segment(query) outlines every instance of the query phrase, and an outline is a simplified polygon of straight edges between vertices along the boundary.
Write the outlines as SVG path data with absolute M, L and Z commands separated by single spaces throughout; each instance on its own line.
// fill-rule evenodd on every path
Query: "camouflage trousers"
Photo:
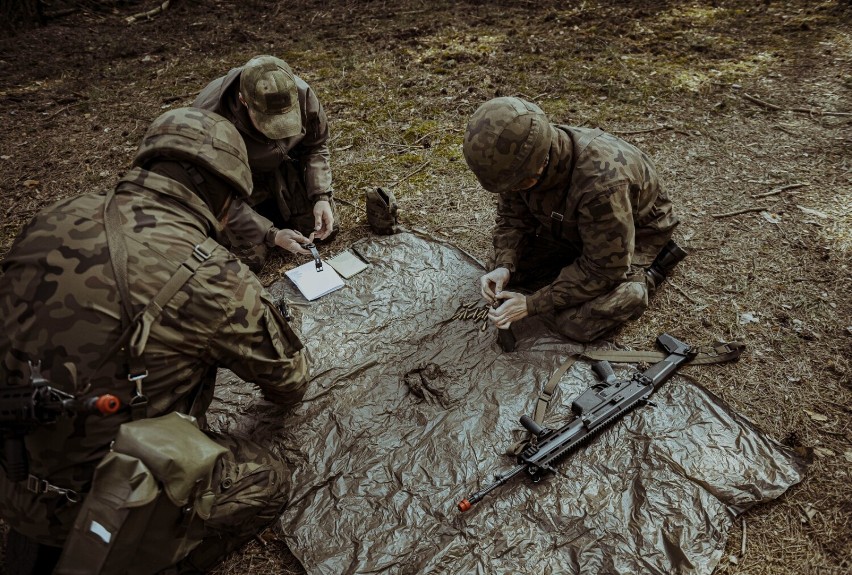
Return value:
M 205 531 L 202 543 L 174 568 L 162 573 L 184 573 L 205 572 L 217 564 L 228 554 L 240 547 L 257 533 L 271 524 L 279 517 L 287 501 L 290 477 L 286 464 L 279 456 L 249 440 L 208 433 L 215 441 L 229 450 L 220 461 L 213 478 L 216 495 L 211 516 L 204 524 Z
M 314 231 L 315 219 L 313 212 L 314 200 L 308 197 L 304 181 L 304 172 L 296 161 L 283 162 L 280 168 L 261 177 L 256 176 L 255 189 L 252 195 L 252 206 L 255 211 L 268 219 L 279 229 L 290 229 L 298 231 L 307 237 Z M 269 247 L 263 243 L 255 245 L 243 245 L 226 230 L 226 234 L 232 252 L 254 271 L 260 271 L 269 254 Z M 335 238 L 339 232 L 338 216 L 334 199 L 329 199 L 335 223 L 331 233 L 323 242 L 329 242 Z
M 214 475 L 215 500 L 210 518 L 204 522 L 204 540 L 179 564 L 163 573 L 195 573 L 207 571 L 275 520 L 280 514 L 287 500 L 290 477 L 286 464 L 280 457 L 249 440 L 208 433 L 211 438 L 228 449 L 218 463 Z M 63 529 L 56 525 L 57 517 L 51 517 L 51 511 L 56 506 L 55 496 L 47 495 L 37 496 L 27 491 L 23 484 L 11 484 L 7 481 L 3 487 L 1 504 L 4 518 L 17 533 L 25 537 L 9 537 L 7 549 L 7 572 L 17 574 L 50 572 L 59 558 L 58 535 L 64 531 L 66 537 L 77 514 L 73 508 L 66 507 L 62 517 Z M 29 518 L 6 514 L 17 509 L 33 512 Z M 22 540 L 38 552 L 28 553 Z M 49 566 L 43 564 L 48 555 L 52 555 Z M 30 505 L 20 505 L 29 498 L 33 500 Z M 51 537 L 44 537 L 41 532 L 51 532 Z M 38 525 L 38 517 L 45 521 L 44 525 Z M 149 525 L 149 529 L 157 529 L 157 525 Z M 144 562 L 144 556 L 137 559 Z
M 647 277 L 643 266 L 631 266 L 626 281 L 618 285 L 611 291 L 574 307 L 559 310 L 554 313 L 543 315 L 541 319 L 551 329 L 575 341 L 584 342 L 593 341 L 630 320 L 638 319 L 647 308 L 649 299 L 656 289 L 654 283 Z M 511 276 L 507 289 L 531 293 L 551 283 L 564 267 L 568 266 L 580 255 L 578 250 L 572 246 L 538 236 L 522 253 L 517 270 Z

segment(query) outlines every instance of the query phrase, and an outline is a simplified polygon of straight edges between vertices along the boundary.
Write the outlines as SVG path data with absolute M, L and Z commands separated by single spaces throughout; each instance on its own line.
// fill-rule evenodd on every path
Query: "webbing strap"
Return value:
M 561 364 L 560 366 L 551 376 L 540 393 L 534 410 L 533 419 L 540 424 L 542 423 L 548 407 L 553 395 L 554 390 L 563 376 L 579 358 L 579 355 L 572 355 Z
M 121 316 L 122 333 L 98 366 L 97 372 L 127 341 L 128 378 L 136 387 L 136 394 L 130 402 L 131 416 L 133 420 L 146 417 L 148 400 L 143 391 L 142 382 L 148 373 L 142 357 L 150 332 L 151 327 L 162 312 L 164 307 L 212 254 L 218 243 L 213 237 L 207 237 L 202 243 L 195 246 L 192 252 L 148 303 L 142 311 L 133 316 L 131 303 L 127 269 L 128 255 L 125 239 L 120 230 L 121 222 L 117 204 L 114 200 L 116 190 L 111 190 L 106 196 L 104 208 L 104 223 L 111 262 L 121 301 Z
M 574 169 L 578 158 L 593 140 L 604 132 L 597 128 L 584 132 L 578 137 L 575 145 L 574 145 L 567 178 L 567 184 L 560 198 L 555 207 L 564 210 L 564 206 L 570 192 Z M 565 214 L 557 212 L 553 210 L 550 217 L 554 220 L 552 229 L 552 236 L 554 240 L 559 240 L 561 236 L 562 227 Z
M 740 342 L 714 342 L 711 346 L 698 348 L 698 355 L 683 366 L 722 363 L 739 359 L 746 346 Z M 584 358 L 599 361 L 603 360 L 620 363 L 655 362 L 665 359 L 669 355 L 663 352 L 654 351 L 609 350 L 592 350 L 581 353 Z
M 132 324 L 133 311 L 128 283 L 128 274 L 127 270 L 128 256 L 126 243 L 120 231 L 121 221 L 118 206 L 114 200 L 116 191 L 112 188 L 106 196 L 104 207 L 104 221 L 108 250 L 110 254 L 110 260 L 119 294 L 121 309 L 121 323 L 123 331 L 129 329 Z M 130 374 L 138 375 L 145 372 L 145 367 L 139 358 L 128 353 L 128 365 Z
M 134 318 L 133 323 L 135 327 L 130 343 L 131 356 L 141 356 L 147 341 L 150 331 L 150 327 L 159 316 L 165 306 L 172 298 L 194 274 L 197 270 L 211 255 L 217 243 L 214 238 L 208 237 L 205 241 L 195 247 L 191 255 L 185 260 L 140 313 Z

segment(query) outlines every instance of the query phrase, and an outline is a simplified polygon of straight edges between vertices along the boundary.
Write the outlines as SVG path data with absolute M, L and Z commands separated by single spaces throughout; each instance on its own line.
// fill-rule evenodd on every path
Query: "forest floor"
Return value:
M 260 53 L 283 57 L 317 92 L 331 121 L 331 154 L 342 232 L 331 251 L 370 233 L 363 210 L 365 189 L 381 185 L 394 190 L 403 223 L 449 239 L 483 260 L 488 256 L 496 199 L 480 188 L 461 157 L 464 124 L 479 104 L 496 95 L 518 95 L 537 102 L 556 123 L 601 128 L 635 143 L 652 157 L 683 222 L 675 236 L 690 252 L 643 317 L 612 336 L 612 342 L 637 349 L 649 349 L 656 335 L 667 331 L 686 341 L 739 340 L 748 346 L 739 364 L 690 370 L 693 378 L 811 463 L 804 480 L 776 502 L 749 510 L 738 520 L 717 574 L 838 574 L 852 572 L 852 296 L 852 129 L 852 6 L 843 0 L 703 0 L 467 1 L 176 1 L 162 14 L 128 23 L 127 16 L 160 5 L 153 0 L 84 2 L 57 0 L 47 7 L 76 9 L 39 27 L 17 30 L 0 41 L 0 257 L 35 211 L 61 198 L 111 187 L 127 169 L 148 123 L 167 108 L 188 105 L 207 82 Z M 268 531 L 218 568 L 217 573 L 305 573 L 274 532 Z M 299 261 L 279 254 L 260 273 L 267 284 Z

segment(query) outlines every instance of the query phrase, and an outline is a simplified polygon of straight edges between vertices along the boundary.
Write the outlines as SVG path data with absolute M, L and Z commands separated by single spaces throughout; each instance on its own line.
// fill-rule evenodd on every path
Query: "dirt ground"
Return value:
M 691 251 L 645 315 L 610 338 L 620 345 L 649 350 L 656 335 L 667 331 L 688 342 L 742 340 L 749 350 L 738 364 L 690 369 L 689 375 L 721 397 L 773 437 L 797 449 L 811 464 L 805 480 L 777 502 L 747 511 L 733 532 L 717 574 L 840 574 L 852 571 L 852 426 L 852 300 L 849 287 L 852 280 L 852 130 L 852 8 L 847 1 L 714 0 L 449 2 L 445 1 L 173 1 L 163 14 L 129 23 L 125 18 L 160 4 L 154 1 L 53 1 L 47 15 L 73 9 L 41 27 L 17 29 L 0 40 L 0 257 L 26 222 L 40 207 L 71 195 L 111 187 L 126 170 L 147 124 L 166 108 L 188 105 L 206 82 L 260 53 L 282 56 L 316 90 L 330 118 L 332 163 L 343 230 L 331 251 L 369 233 L 363 209 L 364 190 L 379 185 L 391 187 L 399 202 L 402 224 L 444 236 L 480 258 L 487 258 L 495 203 L 467 170 L 461 151 L 464 123 L 477 106 L 495 95 L 519 95 L 538 102 L 554 122 L 603 128 L 645 149 L 655 161 L 683 222 L 675 236 Z M 215 573 L 304 573 L 275 533 L 269 530 L 220 567 Z M 278 255 L 263 269 L 262 278 L 271 283 L 298 260 Z

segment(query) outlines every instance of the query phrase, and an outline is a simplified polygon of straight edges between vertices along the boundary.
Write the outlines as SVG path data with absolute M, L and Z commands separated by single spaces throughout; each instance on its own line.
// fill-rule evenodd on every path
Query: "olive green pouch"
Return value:
M 130 574 L 153 573 L 172 565 L 187 555 L 203 539 L 203 521 L 210 517 L 215 495 L 211 485 L 216 463 L 227 450 L 206 436 L 197 426 L 195 419 L 178 413 L 171 413 L 157 418 L 143 419 L 123 424 L 111 449 L 96 469 L 91 490 L 85 498 L 56 569 L 55 574 Z
M 370 190 L 366 192 L 366 207 L 368 223 L 374 232 L 381 235 L 390 235 L 398 232 L 398 207 L 393 193 L 377 187 L 375 190 Z

